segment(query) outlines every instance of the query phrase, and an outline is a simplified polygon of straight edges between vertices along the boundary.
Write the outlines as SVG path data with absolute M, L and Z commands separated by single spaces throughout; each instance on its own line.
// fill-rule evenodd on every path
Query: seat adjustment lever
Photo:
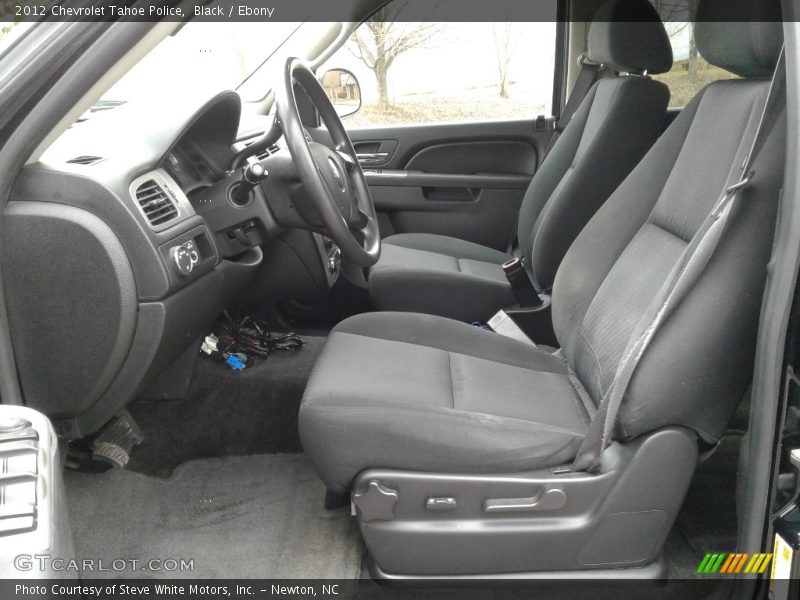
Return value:
M 455 510 L 458 506 L 456 499 L 452 497 L 431 497 L 426 500 L 426 509 L 430 511 L 439 511 L 437 512 Z
M 509 512 L 538 511 L 547 511 L 559 509 L 566 505 L 567 497 L 564 491 L 560 489 L 551 489 L 547 490 L 543 490 L 531 497 L 513 498 L 487 499 L 483 505 L 484 512 L 490 513 Z

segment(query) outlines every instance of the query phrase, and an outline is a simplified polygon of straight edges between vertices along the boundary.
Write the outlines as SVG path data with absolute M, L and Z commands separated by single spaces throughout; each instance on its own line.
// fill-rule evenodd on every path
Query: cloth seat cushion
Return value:
M 384 239 L 381 259 L 370 272 L 370 292 L 373 303 L 383 310 L 396 310 L 440 315 L 463 321 L 487 321 L 499 308 L 516 304 L 516 299 L 500 265 L 510 257 L 505 253 L 463 240 L 432 234 L 398 234 Z
M 583 402 L 569 375 L 564 360 L 537 348 L 464 323 L 428 315 L 389 312 L 360 315 L 343 321 L 332 332 L 308 384 L 300 410 L 300 433 L 303 447 L 331 491 L 346 491 L 357 472 L 370 467 L 461 473 L 511 472 L 563 464 L 573 457 L 587 429 L 594 406 Z

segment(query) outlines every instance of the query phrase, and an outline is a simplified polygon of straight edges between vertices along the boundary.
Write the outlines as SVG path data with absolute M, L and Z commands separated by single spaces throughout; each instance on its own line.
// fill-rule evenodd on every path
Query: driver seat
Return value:
M 383 239 L 381 258 L 370 270 L 368 280 L 370 299 L 378 310 L 420 312 L 471 322 L 485 322 L 499 309 L 517 304 L 517 299 L 500 265 L 513 256 L 523 257 L 526 274 L 537 292 L 549 293 L 561 260 L 583 227 L 651 147 L 662 132 L 670 93 L 666 85 L 648 76 L 671 70 L 673 59 L 669 39 L 654 7 L 648 0 L 610 0 L 595 11 L 587 42 L 589 60 L 624 74 L 600 78 L 587 93 L 531 181 L 523 199 L 515 228 L 517 247 L 508 253 L 456 238 L 426 233 L 400 233 Z
M 695 34 L 699 52 L 710 62 L 743 78 L 711 83 L 697 95 L 576 239 L 562 262 L 553 286 L 553 321 L 561 350 L 555 354 L 452 319 L 411 313 L 370 313 L 345 320 L 333 330 L 307 384 L 298 419 L 303 448 L 330 492 L 350 492 L 375 575 L 389 577 L 535 573 L 547 577 L 583 569 L 616 577 L 662 577 L 661 549 L 685 495 L 702 446 L 718 443 L 751 378 L 758 319 L 770 253 L 782 178 L 786 129 L 782 119 L 771 129 L 753 167 L 755 176 L 739 195 L 718 246 L 696 283 L 658 330 L 635 371 L 618 414 L 612 444 L 603 452 L 597 472 L 571 472 L 568 468 L 617 369 L 629 338 L 723 190 L 735 181 L 756 129 L 783 41 L 778 0 L 701 0 Z M 709 22 L 726 19 L 731 4 L 747 4 L 747 10 L 773 22 Z

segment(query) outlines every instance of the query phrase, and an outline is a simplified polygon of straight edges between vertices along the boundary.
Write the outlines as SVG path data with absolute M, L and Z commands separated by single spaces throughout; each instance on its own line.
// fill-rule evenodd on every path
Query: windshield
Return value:
M 262 99 L 269 91 L 270 83 L 262 72 L 266 71 L 266 63 L 292 55 L 305 58 L 315 42 L 335 24 L 325 23 L 272 22 L 223 23 L 193 22 L 186 25 L 176 34 L 163 40 L 97 102 L 91 111 L 107 110 L 126 103 L 173 95 L 198 94 L 213 94 L 224 89 L 238 89 L 244 101 L 255 102 Z

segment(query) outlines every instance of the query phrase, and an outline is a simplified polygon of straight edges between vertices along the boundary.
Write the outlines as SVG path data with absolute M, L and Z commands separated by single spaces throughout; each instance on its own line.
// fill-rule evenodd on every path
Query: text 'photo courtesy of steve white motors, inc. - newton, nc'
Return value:
M 135 598 L 152 597 L 168 600 L 175 598 L 259 598 L 282 597 L 303 598 L 326 597 L 351 597 L 353 590 L 349 583 L 320 580 L 312 583 L 305 582 L 301 584 L 289 581 L 265 582 L 256 580 L 252 582 L 206 582 L 166 583 L 131 581 L 100 583 L 67 583 L 63 581 L 56 583 L 15 583 L 14 596 L 20 598 L 54 598 L 75 600 L 89 598 Z

